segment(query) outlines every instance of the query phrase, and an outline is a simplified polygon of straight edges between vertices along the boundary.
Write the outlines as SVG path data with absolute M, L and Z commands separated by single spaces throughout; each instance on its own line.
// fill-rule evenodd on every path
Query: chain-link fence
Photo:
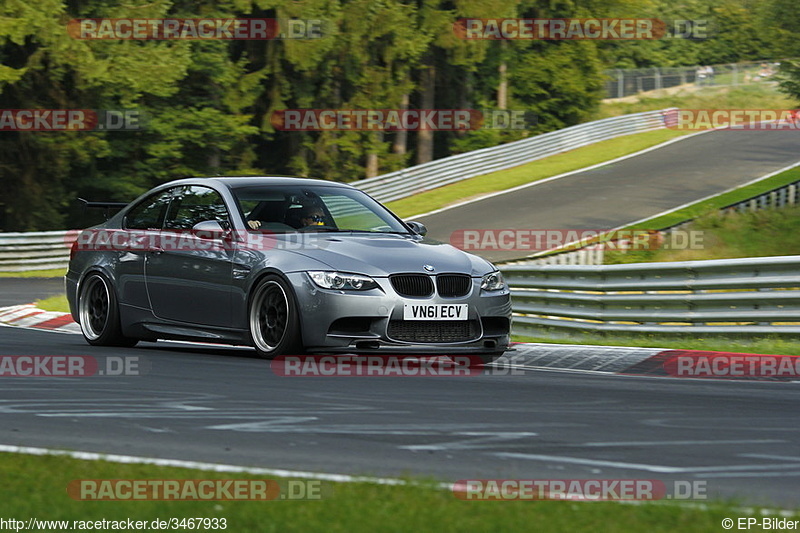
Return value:
M 607 98 L 621 98 L 644 92 L 680 86 L 731 86 L 771 81 L 778 69 L 780 62 L 770 61 L 755 61 L 740 63 L 686 67 L 629 69 L 613 69 L 604 71 L 607 78 L 605 89 Z

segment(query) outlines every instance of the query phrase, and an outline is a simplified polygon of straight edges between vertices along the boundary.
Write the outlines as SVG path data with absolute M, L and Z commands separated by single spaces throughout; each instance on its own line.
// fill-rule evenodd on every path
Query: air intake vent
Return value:
M 432 343 L 463 342 L 477 339 L 480 335 L 480 327 L 476 320 L 462 321 L 398 321 L 389 321 L 387 335 L 392 339 L 407 342 Z
M 470 290 L 472 281 L 470 277 L 466 275 L 450 274 L 437 275 L 436 281 L 437 285 L 437 290 L 440 296 L 447 297 L 458 297 L 465 296 Z
M 402 274 L 400 275 L 394 275 L 390 276 L 391 283 L 395 291 L 402 296 L 415 297 L 423 297 L 430 296 L 433 292 L 433 282 L 429 276 L 420 274 Z

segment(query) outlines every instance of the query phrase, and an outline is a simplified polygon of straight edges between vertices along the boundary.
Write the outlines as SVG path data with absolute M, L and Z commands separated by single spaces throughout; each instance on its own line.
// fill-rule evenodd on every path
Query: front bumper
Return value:
M 374 278 L 381 288 L 362 292 L 321 289 L 314 284 L 304 271 L 288 275 L 297 297 L 304 345 L 308 351 L 355 353 L 460 354 L 501 353 L 508 348 L 511 314 L 510 294 L 508 290 L 490 292 L 480 291 L 480 278 L 473 278 L 470 292 L 464 297 L 442 297 L 437 294 L 426 298 L 406 298 L 396 293 L 387 278 Z M 425 324 L 402 320 L 405 303 L 428 304 L 465 304 L 469 305 L 467 322 L 438 321 Z

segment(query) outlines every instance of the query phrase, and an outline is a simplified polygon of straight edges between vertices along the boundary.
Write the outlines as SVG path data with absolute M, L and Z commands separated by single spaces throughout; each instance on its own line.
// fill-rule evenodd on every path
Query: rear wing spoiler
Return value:
M 84 210 L 88 208 L 95 208 L 104 209 L 104 215 L 107 221 L 110 215 L 111 210 L 117 211 L 127 206 L 129 204 L 125 202 L 105 202 L 89 201 L 82 198 L 78 198 L 78 201 L 82 202 Z

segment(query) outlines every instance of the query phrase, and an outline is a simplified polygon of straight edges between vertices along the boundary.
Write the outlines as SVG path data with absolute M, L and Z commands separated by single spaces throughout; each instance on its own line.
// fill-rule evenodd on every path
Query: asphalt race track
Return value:
M 448 482 L 466 479 L 652 479 L 665 481 L 670 493 L 674 482 L 703 482 L 710 498 L 735 498 L 747 504 L 799 506 L 800 442 L 797 408 L 800 398 L 796 382 L 758 382 L 639 377 L 502 365 L 471 377 L 279 377 L 249 349 L 180 343 L 142 343 L 137 349 L 90 348 L 81 336 L 0 326 L 0 355 L 75 355 L 136 357 L 144 373 L 138 376 L 0 378 L 0 444 L 31 446 L 327 473 L 384 476 L 416 475 Z M 424 217 L 432 236 L 446 241 L 454 229 L 483 228 L 587 229 L 615 227 L 734 186 L 797 161 L 798 135 L 791 132 L 711 132 L 611 165 Z M 61 280 L 0 280 L 0 305 L 20 304 L 61 291 Z M 488 253 L 492 259 L 508 258 L 511 254 Z
M 32 302 L 38 299 L 42 299 L 64 293 L 65 290 L 63 278 L 0 278 L 0 307 Z
M 568 479 L 650 479 L 664 481 L 669 490 L 674 480 L 705 482 L 709 497 L 735 497 L 744 502 L 797 507 L 800 501 L 796 488 L 800 462 L 796 409 L 800 396 L 795 383 L 709 381 L 621 376 L 517 368 L 487 371 L 497 373 L 466 377 L 279 377 L 271 371 L 270 364 L 254 357 L 251 350 L 172 343 L 145 343 L 130 349 L 91 348 L 78 336 L 0 326 L 0 355 L 77 355 L 138 357 L 144 376 L 125 376 L 0 378 L 0 444 L 19 445 L 331 473 L 383 476 L 418 475 L 447 482 L 477 478 Z
M 612 229 L 731 188 L 792 164 L 800 160 L 800 131 L 714 131 L 684 139 L 661 148 L 611 164 L 548 182 L 488 198 L 423 217 L 413 217 L 428 226 L 430 237 L 447 243 L 454 231 L 468 229 Z M 528 256 L 536 252 L 489 250 L 473 252 L 493 261 L 506 260 Z

